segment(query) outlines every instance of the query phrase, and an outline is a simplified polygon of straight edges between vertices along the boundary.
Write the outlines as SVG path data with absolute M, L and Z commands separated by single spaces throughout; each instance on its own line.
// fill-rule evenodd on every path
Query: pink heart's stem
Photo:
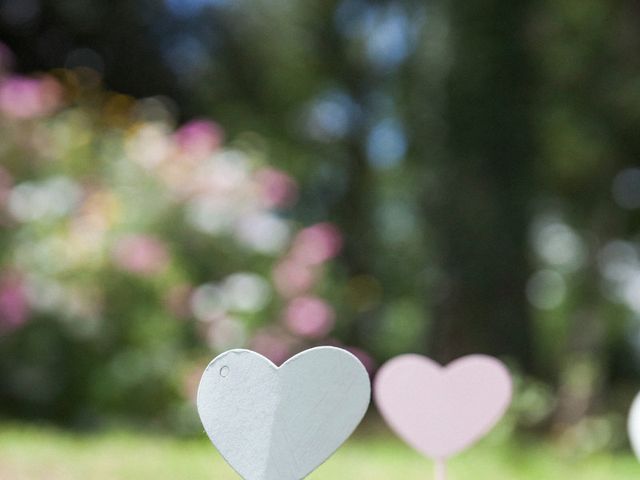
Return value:
M 435 463 L 435 480 L 446 480 L 447 476 L 446 471 L 446 465 L 445 460 L 436 460 Z

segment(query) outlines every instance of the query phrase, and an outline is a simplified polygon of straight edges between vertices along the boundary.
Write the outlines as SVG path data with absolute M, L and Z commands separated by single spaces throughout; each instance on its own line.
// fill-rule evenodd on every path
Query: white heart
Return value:
M 317 347 L 297 354 L 279 367 L 257 353 L 247 350 L 231 350 L 218 356 L 209 364 L 202 377 L 197 396 L 197 407 L 203 425 L 209 437 L 221 454 L 240 476 L 246 480 L 298 480 L 305 477 L 331 456 L 351 434 L 363 418 L 370 401 L 370 384 L 367 372 L 358 359 L 347 351 L 333 347 Z
M 633 402 L 630 412 L 628 422 L 628 431 L 632 447 L 637 457 L 640 459 L 640 394 L 638 394 Z

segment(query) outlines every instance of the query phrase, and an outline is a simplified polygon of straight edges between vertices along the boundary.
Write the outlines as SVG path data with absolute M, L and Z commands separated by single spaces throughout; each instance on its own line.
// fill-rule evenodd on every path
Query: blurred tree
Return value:
M 632 180 L 620 191 L 620 179 L 631 172 L 640 151 L 634 131 L 640 111 L 636 99 L 638 63 L 631 60 L 630 52 L 639 45 L 638 8 L 634 2 L 614 2 L 592 0 L 579 3 L 539 1 L 531 22 L 531 42 L 539 74 L 535 130 L 541 154 L 536 173 L 541 182 L 537 192 L 539 214 L 552 220 L 541 229 L 548 245 L 565 243 L 566 253 L 554 254 L 552 246 L 542 250 L 544 268 L 550 268 L 561 274 L 560 290 L 567 290 L 560 308 L 539 312 L 540 337 L 547 352 L 546 367 L 558 381 L 559 397 L 555 421 L 563 428 L 581 422 L 585 416 L 596 414 L 607 408 L 607 402 L 621 398 L 610 394 L 614 378 L 620 380 L 638 369 L 629 334 L 637 329 L 637 321 L 620 303 L 633 307 L 630 301 L 638 292 L 628 283 L 633 276 L 634 253 L 624 258 L 620 256 L 620 247 L 634 251 L 635 246 L 620 240 L 637 235 L 637 206 L 625 205 L 624 198 L 640 185 Z M 621 260 L 630 269 L 628 274 L 613 271 Z
M 560 393 L 558 418 L 567 423 L 597 408 L 608 381 L 632 379 L 638 373 L 637 345 L 640 286 L 640 263 L 637 238 L 640 203 L 639 142 L 637 132 L 640 110 L 638 5 L 630 0 L 484 0 L 340 0 L 275 3 L 264 0 L 179 0 L 151 1 L 3 0 L 0 4 L 0 38 L 14 48 L 21 70 L 84 66 L 102 71 L 107 86 L 137 96 L 166 95 L 176 100 L 181 116 L 214 115 L 242 145 L 268 153 L 275 163 L 301 179 L 301 200 L 290 215 L 307 221 L 334 220 L 343 230 L 347 246 L 327 288 L 342 292 L 337 336 L 371 351 L 379 360 L 409 350 L 430 352 L 443 361 L 474 351 L 508 355 L 528 370 L 555 382 Z
M 436 193 L 427 192 L 426 214 L 432 224 L 442 273 L 431 341 L 432 347 L 439 358 L 446 361 L 478 350 L 495 354 L 508 354 L 527 368 L 532 367 L 532 330 L 524 288 L 530 273 L 527 232 L 530 216 L 529 202 L 535 191 L 531 166 L 536 155 L 531 130 L 531 94 L 534 87 L 526 44 L 525 26 L 531 2 L 507 0 L 448 2 L 451 39 L 451 61 L 444 88 L 443 115 L 446 124 L 444 150 L 438 161 Z M 425 145 L 424 156 L 430 150 Z
M 527 59 L 523 51 L 523 27 L 526 5 L 493 2 L 490 7 L 436 1 L 427 6 L 411 0 L 373 1 L 348 0 L 277 6 L 264 2 L 117 2 L 108 7 L 66 2 L 45 2 L 35 30 L 36 37 L 62 30 L 66 45 L 55 54 L 9 37 L 25 69 L 93 60 L 87 48 L 104 61 L 104 80 L 114 88 L 137 95 L 168 93 L 178 99 L 183 115 L 214 114 L 232 133 L 253 130 L 267 140 L 276 162 L 304 180 L 303 197 L 296 215 L 314 220 L 329 218 L 338 222 L 347 237 L 342 274 L 348 288 L 368 290 L 355 296 L 380 297 L 362 306 L 346 300 L 341 313 L 347 317 L 340 334 L 350 341 L 365 346 L 380 344 L 391 334 L 406 339 L 392 348 L 380 347 L 376 353 L 380 358 L 405 350 L 430 351 L 443 360 L 474 350 L 510 354 L 530 366 L 530 333 L 524 287 L 528 274 L 526 240 L 532 152 L 528 128 Z M 415 305 L 407 312 L 405 298 Z M 451 37 L 436 36 L 449 29 Z M 479 52 L 472 45 L 484 45 Z

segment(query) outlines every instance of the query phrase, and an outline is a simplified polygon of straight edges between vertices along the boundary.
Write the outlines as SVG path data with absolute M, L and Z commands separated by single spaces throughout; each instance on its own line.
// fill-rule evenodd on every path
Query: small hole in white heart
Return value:
M 223 366 L 220 370 L 219 372 L 221 377 L 227 377 L 230 371 L 230 370 L 228 366 Z

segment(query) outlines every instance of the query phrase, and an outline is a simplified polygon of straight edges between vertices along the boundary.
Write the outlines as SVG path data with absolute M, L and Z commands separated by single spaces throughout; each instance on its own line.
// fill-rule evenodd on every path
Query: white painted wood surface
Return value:
M 629 414 L 628 423 L 628 432 L 632 447 L 638 459 L 640 459 L 640 394 L 638 394 L 634 400 Z
M 198 411 L 205 430 L 213 443 L 225 459 L 241 477 L 247 480 L 298 480 L 304 478 L 333 454 L 355 429 L 362 419 L 369 405 L 371 390 L 368 374 L 359 360 L 349 352 L 335 347 L 317 347 L 297 354 L 279 367 L 257 353 L 247 350 L 231 350 L 220 355 L 211 362 L 203 374 L 197 396 Z

